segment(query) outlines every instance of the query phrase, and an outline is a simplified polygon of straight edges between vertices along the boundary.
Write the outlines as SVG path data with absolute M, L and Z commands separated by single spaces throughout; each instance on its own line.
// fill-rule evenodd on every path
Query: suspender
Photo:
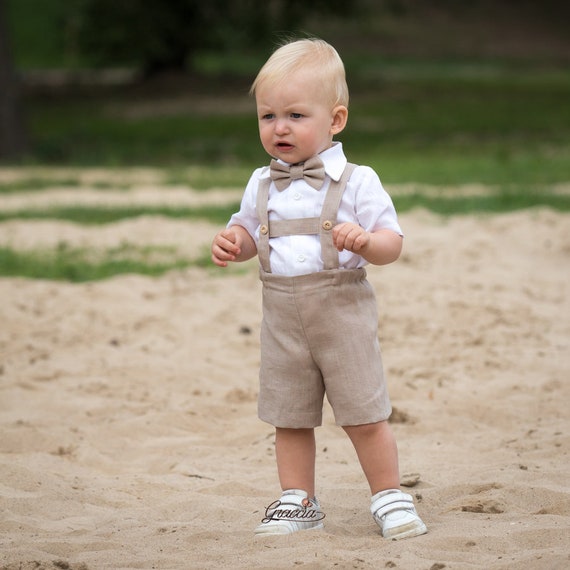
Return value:
M 258 257 L 262 268 L 267 274 L 271 272 L 269 257 L 269 239 L 273 237 L 279 237 L 291 235 L 319 235 L 320 239 L 324 269 L 339 269 L 338 253 L 332 241 L 332 229 L 336 224 L 338 209 L 347 183 L 356 165 L 348 162 L 339 181 L 331 180 L 325 198 L 320 217 L 283 220 L 269 222 L 268 215 L 268 203 L 269 189 L 271 182 L 271 178 L 264 178 L 259 184 L 256 205 L 257 214 L 260 221 L 260 231 L 258 243 Z

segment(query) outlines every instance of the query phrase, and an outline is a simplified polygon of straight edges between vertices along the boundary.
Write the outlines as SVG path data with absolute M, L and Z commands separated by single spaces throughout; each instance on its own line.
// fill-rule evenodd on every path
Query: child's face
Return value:
M 310 72 L 306 70 L 285 79 L 275 84 L 265 85 L 261 83 L 256 90 L 256 98 L 260 138 L 265 151 L 271 156 L 292 164 L 303 162 L 331 146 L 333 135 L 341 131 L 346 124 L 347 108 L 340 105 L 332 109 L 325 101 L 319 83 L 312 77 Z

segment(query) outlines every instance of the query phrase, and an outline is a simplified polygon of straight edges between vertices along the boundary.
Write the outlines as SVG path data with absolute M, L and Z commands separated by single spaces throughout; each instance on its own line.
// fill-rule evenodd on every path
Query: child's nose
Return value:
M 288 121 L 285 119 L 280 119 L 276 121 L 275 126 L 275 130 L 276 134 L 283 134 L 287 132 L 288 130 Z

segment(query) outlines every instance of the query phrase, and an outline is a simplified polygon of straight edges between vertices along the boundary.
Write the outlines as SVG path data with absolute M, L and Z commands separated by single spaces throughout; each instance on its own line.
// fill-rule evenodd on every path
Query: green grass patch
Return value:
M 78 178 L 72 177 L 61 178 L 59 177 L 44 177 L 30 176 L 7 182 L 0 183 L 0 194 L 15 194 L 21 192 L 38 192 L 55 188 L 77 188 L 85 185 Z M 119 183 L 101 180 L 96 180 L 88 184 L 89 187 L 98 190 L 110 190 L 114 191 L 131 189 L 132 185 L 124 182 Z
M 18 180 L 0 183 L 0 194 L 9 194 L 21 192 L 36 191 L 41 191 L 55 187 L 60 187 L 73 188 L 80 185 L 78 178 L 55 178 L 25 177 Z
M 570 195 L 556 192 L 548 188 L 537 188 L 512 186 L 489 190 L 480 194 L 466 196 L 461 194 L 440 196 L 418 191 L 412 194 L 394 195 L 393 200 L 398 211 L 403 212 L 420 207 L 445 215 L 477 213 L 500 213 L 513 210 L 542 206 L 565 212 L 570 210 Z M 0 212 L 0 222 L 17 219 L 30 220 L 56 219 L 86 225 L 99 225 L 113 223 L 121 220 L 143 216 L 161 216 L 174 219 L 205 220 L 218 225 L 226 224 L 232 214 L 239 210 L 239 202 L 226 205 L 213 205 L 194 208 L 182 207 L 155 207 L 151 206 L 127 207 L 70 206 Z
M 136 248 L 132 246 L 123 246 L 100 253 L 82 248 L 71 248 L 63 244 L 52 250 L 38 250 L 23 252 L 4 247 L 0 248 L 0 274 L 3 278 L 16 276 L 35 279 L 60 280 L 74 282 L 82 282 L 106 279 L 115 275 L 131 273 L 152 276 L 160 276 L 168 271 L 186 268 L 195 264 L 203 266 L 204 260 L 195 261 L 176 258 L 173 253 L 160 248 Z
M 179 219 L 202 219 L 218 224 L 225 224 L 234 212 L 239 209 L 239 202 L 230 205 L 216 206 L 204 206 L 195 208 L 181 207 L 169 207 L 163 206 L 159 207 L 141 206 L 123 207 L 69 206 L 47 208 L 39 210 L 33 209 L 0 212 L 0 222 L 15 219 L 27 220 L 42 219 L 54 219 L 67 221 L 85 225 L 98 225 L 112 223 L 125 219 L 143 216 L 161 216 Z
M 209 248 L 205 246 L 197 257 L 192 259 L 180 258 L 173 247 L 145 246 L 141 247 L 130 244 L 125 244 L 102 251 L 84 248 L 73 248 L 64 243 L 53 249 L 41 249 L 29 251 L 20 251 L 0 246 L 0 277 L 21 277 L 31 279 L 40 279 L 78 283 L 102 280 L 125 274 L 135 274 L 158 277 L 168 272 L 195 267 L 211 270 L 213 274 L 220 274 L 212 262 Z M 248 270 L 243 264 L 237 264 L 225 269 L 224 273 L 242 274 Z
M 416 192 L 411 194 L 394 196 L 394 204 L 399 213 L 407 212 L 415 208 L 424 208 L 438 214 L 445 215 L 464 215 L 476 213 L 491 213 L 495 214 L 536 207 L 548 207 L 558 211 L 565 212 L 570 211 L 570 195 L 556 193 L 546 190 L 515 188 L 505 188 L 489 193 L 474 194 L 466 196 L 434 196 L 424 193 Z
M 139 165 L 174 168 L 188 165 L 199 166 L 232 167 L 250 165 L 266 160 L 258 142 L 257 124 L 254 116 L 232 115 L 217 116 L 193 114 L 189 103 L 190 112 L 172 116 L 148 116 L 137 119 L 128 117 L 128 102 L 113 102 L 117 109 L 111 113 L 106 112 L 106 102 L 81 99 L 45 101 L 30 105 L 30 120 L 34 150 L 32 160 L 41 164 L 85 166 L 101 165 L 110 167 Z
M 552 26 L 548 37 L 560 43 L 563 18 L 540 18 L 536 37 L 512 52 L 511 56 L 489 57 L 459 38 L 502 38 L 487 34 L 487 19 L 483 17 L 484 6 L 471 6 L 458 34 L 454 19 L 435 12 L 429 26 L 424 26 L 426 7 L 397 13 L 399 2 L 359 13 L 356 19 L 344 18 L 341 25 L 333 19 L 317 17 L 307 21 L 315 34 L 338 39 L 347 70 L 351 98 L 349 124 L 342 137 L 349 160 L 375 168 L 385 183 L 525 185 L 553 184 L 570 181 L 570 73 L 562 55 L 541 46 L 546 21 Z M 194 73 L 177 82 L 173 78 L 144 85 L 44 90 L 26 94 L 24 108 L 33 146 L 27 164 L 106 167 L 151 166 L 168 169 L 170 184 L 188 183 L 193 188 L 244 186 L 253 168 L 269 162 L 258 140 L 256 116 L 240 103 L 267 54 L 267 48 L 257 48 L 253 54 L 237 43 L 234 49 L 195 52 L 192 57 Z M 77 3 L 64 0 L 11 0 L 7 3 L 15 59 L 18 69 L 88 69 L 90 57 L 79 55 L 75 39 L 79 29 Z M 535 11 L 523 7 L 510 17 L 505 46 L 534 23 Z M 387 56 L 378 42 L 379 35 L 396 45 L 410 37 L 408 56 Z M 8 185 L 4 192 L 39 189 L 41 185 Z M 195 171 L 190 178 L 183 171 L 188 168 Z M 241 101 L 232 108 L 233 95 Z
M 480 69 L 461 63 L 395 61 L 390 66 L 383 62 L 368 62 L 348 75 L 352 87 L 349 123 L 341 138 L 350 161 L 372 166 L 386 183 L 462 184 L 479 182 L 493 185 L 516 184 L 553 184 L 570 180 L 570 76 L 568 70 L 543 71 L 528 67 Z M 222 101 L 219 114 L 211 107 L 217 95 L 175 93 L 173 97 L 188 97 L 188 103 L 167 115 L 152 114 L 152 98 L 125 89 L 88 95 L 68 94 L 49 98 L 33 97 L 28 100 L 27 107 L 34 148 L 29 164 L 118 167 L 143 165 L 167 169 L 172 184 L 183 183 L 195 188 L 244 186 L 254 168 L 269 161 L 260 145 L 254 113 L 228 109 L 227 98 Z M 193 106 L 193 98 L 208 101 L 208 111 L 200 111 L 200 105 Z M 139 102 L 144 107 L 145 113 L 136 114 Z M 169 98 L 166 92 L 159 99 Z
M 170 186 L 186 186 L 191 189 L 201 191 L 216 188 L 237 189 L 244 188 L 252 173 L 252 169 L 245 166 L 239 167 L 224 166 L 224 167 L 193 166 L 189 167 L 171 167 L 166 170 L 163 179 L 164 184 Z
M 549 184 L 570 180 L 570 109 L 566 102 L 570 96 L 570 73 L 564 80 L 545 77 L 523 82 L 504 77 L 483 80 L 455 78 L 412 80 L 378 83 L 376 95 L 365 89 L 360 98 L 355 95 L 348 127 L 342 138 L 348 153 L 353 161 L 372 166 L 386 183 L 415 181 L 430 184 L 461 184 L 478 182 L 488 184 Z

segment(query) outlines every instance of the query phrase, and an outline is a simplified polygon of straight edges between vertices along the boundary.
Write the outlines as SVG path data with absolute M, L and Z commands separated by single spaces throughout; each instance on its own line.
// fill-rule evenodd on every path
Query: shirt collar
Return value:
M 335 141 L 332 146 L 321 153 L 319 155 L 324 165 L 326 174 L 335 181 L 339 181 L 347 164 L 347 160 L 343 151 L 342 144 L 341 142 Z M 266 178 L 271 175 L 268 166 L 259 178 Z M 286 165 L 283 161 L 279 161 Z
M 347 164 L 347 160 L 343 151 L 342 143 L 338 142 L 333 142 L 332 146 L 324 151 L 319 156 L 324 164 L 326 174 L 335 181 L 339 181 Z

